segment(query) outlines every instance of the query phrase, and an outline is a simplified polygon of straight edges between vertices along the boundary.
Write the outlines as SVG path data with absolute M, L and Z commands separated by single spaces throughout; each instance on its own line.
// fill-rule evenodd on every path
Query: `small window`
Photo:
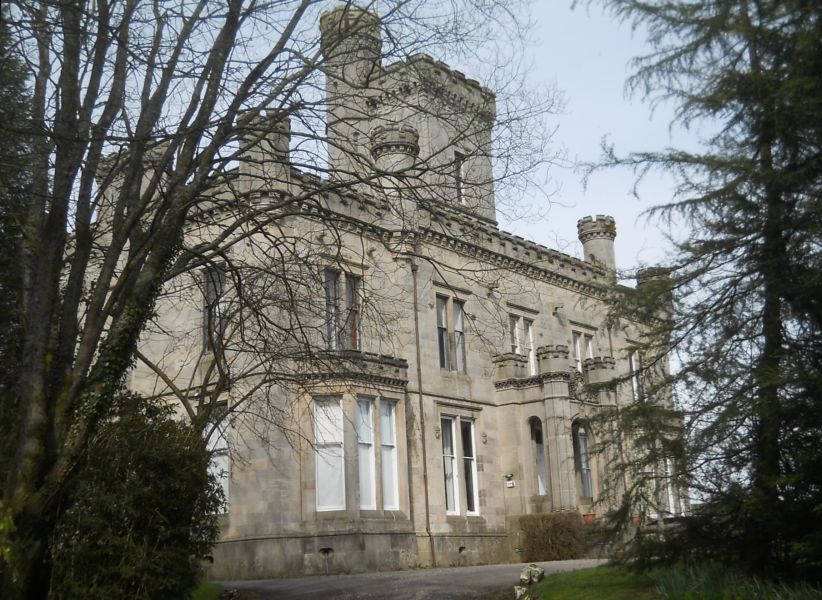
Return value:
M 583 363 L 585 359 L 594 358 L 593 347 L 593 335 L 582 333 L 576 331 L 572 333 L 572 346 L 574 354 L 575 367 L 578 372 L 583 373 Z
M 465 323 L 464 302 L 441 295 L 436 295 L 436 302 L 437 338 L 439 361 L 440 368 L 446 370 L 455 370 L 462 373 L 467 372 Z
M 534 465 L 536 477 L 536 487 L 537 495 L 546 495 L 548 492 L 548 473 L 546 455 L 543 433 L 542 424 L 539 418 L 532 416 L 529 420 L 532 447 L 532 451 L 534 458 Z
M 205 350 L 212 351 L 221 347 L 226 326 L 228 313 L 226 290 L 227 277 L 223 267 L 215 265 L 207 267 L 203 272 L 202 284 L 203 296 L 203 338 Z
M 455 358 L 455 368 L 457 372 L 466 373 L 466 354 L 464 324 L 464 306 L 462 302 L 454 300 L 452 301 L 453 311 Z
M 454 176 L 456 199 L 458 203 L 463 204 L 465 203 L 465 155 L 459 152 L 455 152 L 453 165 L 454 169 Z
M 331 350 L 345 349 L 350 350 L 361 350 L 361 307 L 362 281 L 361 277 L 348 273 L 344 273 L 331 269 L 325 269 L 323 277 L 323 281 L 325 296 L 325 330 L 327 347 Z M 340 294 L 341 282 L 344 282 L 344 307 L 342 307 Z
M 537 370 L 536 357 L 534 349 L 533 334 L 533 320 L 516 315 L 511 314 L 509 317 L 509 335 L 511 351 L 513 353 L 523 355 L 527 358 L 528 372 L 530 376 L 537 375 Z
M 439 357 L 439 364 L 441 369 L 450 370 L 450 348 L 447 321 L 447 310 L 448 298 L 443 296 L 436 296 L 437 333 Z
M 593 498 L 593 487 L 591 466 L 589 450 L 589 441 L 586 429 L 578 423 L 575 423 L 572 428 L 574 454 L 575 462 L 575 469 L 577 473 L 580 490 L 580 496 L 587 498 Z

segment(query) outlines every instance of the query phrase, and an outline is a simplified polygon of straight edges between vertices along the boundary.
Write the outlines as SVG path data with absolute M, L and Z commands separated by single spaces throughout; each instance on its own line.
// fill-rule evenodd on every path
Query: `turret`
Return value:
M 382 73 L 381 64 L 382 48 L 379 17 L 371 12 L 345 4 L 323 14 L 320 23 L 322 48 L 326 81 L 326 96 L 328 109 L 327 136 L 329 165 L 333 176 L 340 180 L 356 180 L 366 167 L 367 161 L 368 134 L 370 130 L 370 115 L 367 105 L 367 92 L 376 76 Z
M 583 244 L 584 260 L 600 266 L 613 273 L 616 269 L 615 259 L 614 242 L 616 235 L 615 221 L 613 217 L 601 215 L 594 217 L 585 217 L 579 220 L 577 224 L 579 240 Z
M 290 119 L 268 115 L 260 115 L 251 121 L 243 133 L 239 163 L 240 185 L 240 193 L 256 197 L 265 196 L 272 192 L 285 192 L 289 190 L 290 174 L 289 150 L 290 142 Z
M 415 196 L 408 188 L 415 185 L 412 169 L 419 155 L 419 136 L 417 130 L 409 125 L 399 125 L 377 126 L 370 134 L 370 151 L 378 177 L 376 183 L 379 187 L 377 194 L 383 196 L 389 204 L 395 228 L 403 230 L 413 230 L 418 228 L 419 218 Z

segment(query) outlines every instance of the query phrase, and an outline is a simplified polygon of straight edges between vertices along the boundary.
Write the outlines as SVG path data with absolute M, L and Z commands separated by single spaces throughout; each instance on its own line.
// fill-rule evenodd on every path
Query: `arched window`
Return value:
M 539 418 L 532 416 L 529 420 L 531 443 L 531 449 L 536 479 L 536 487 L 538 495 L 548 495 L 548 472 L 542 424 Z
M 587 498 L 593 498 L 593 490 L 591 466 L 589 450 L 589 438 L 586 429 L 576 420 L 572 427 L 573 443 L 575 466 L 579 488 L 580 496 Z

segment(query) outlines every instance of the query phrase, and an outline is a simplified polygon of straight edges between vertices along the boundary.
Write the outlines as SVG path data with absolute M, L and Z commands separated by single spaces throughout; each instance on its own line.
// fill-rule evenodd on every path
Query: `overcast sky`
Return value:
M 536 85 L 554 83 L 564 93 L 566 104 L 563 113 L 555 117 L 559 127 L 555 141 L 566 148 L 570 159 L 593 161 L 599 157 L 602 137 L 607 136 L 619 152 L 660 149 L 675 144 L 694 145 L 695 135 L 677 134 L 672 138 L 668 126 L 671 116 L 671 107 L 658 108 L 651 119 L 650 106 L 639 97 L 629 98 L 624 93 L 625 80 L 630 73 L 629 60 L 647 51 L 643 35 L 632 32 L 629 25 L 618 23 L 599 9 L 570 8 L 570 0 L 537 0 L 532 9 L 536 23 L 533 36 L 536 43 L 531 50 L 531 68 L 529 79 Z M 576 236 L 576 220 L 586 215 L 605 214 L 615 217 L 617 226 L 616 251 L 617 266 L 623 270 L 658 262 L 668 246 L 656 223 L 648 223 L 640 214 L 650 206 L 670 200 L 673 182 L 663 175 L 648 175 L 639 188 L 639 200 L 632 193 L 634 176 L 626 170 L 611 170 L 593 175 L 585 190 L 581 182 L 581 174 L 566 168 L 552 168 L 548 173 L 560 187 L 552 197 L 547 222 L 529 223 L 519 220 L 499 223 L 503 228 L 538 242 L 579 257 L 583 254 Z

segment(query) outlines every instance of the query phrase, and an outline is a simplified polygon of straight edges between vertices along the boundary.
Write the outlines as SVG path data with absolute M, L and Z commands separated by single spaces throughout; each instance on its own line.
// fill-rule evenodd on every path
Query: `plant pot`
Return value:
M 595 522 L 596 518 L 596 514 L 592 512 L 590 513 L 583 513 L 582 518 L 583 516 L 583 520 L 586 525 L 591 525 Z

